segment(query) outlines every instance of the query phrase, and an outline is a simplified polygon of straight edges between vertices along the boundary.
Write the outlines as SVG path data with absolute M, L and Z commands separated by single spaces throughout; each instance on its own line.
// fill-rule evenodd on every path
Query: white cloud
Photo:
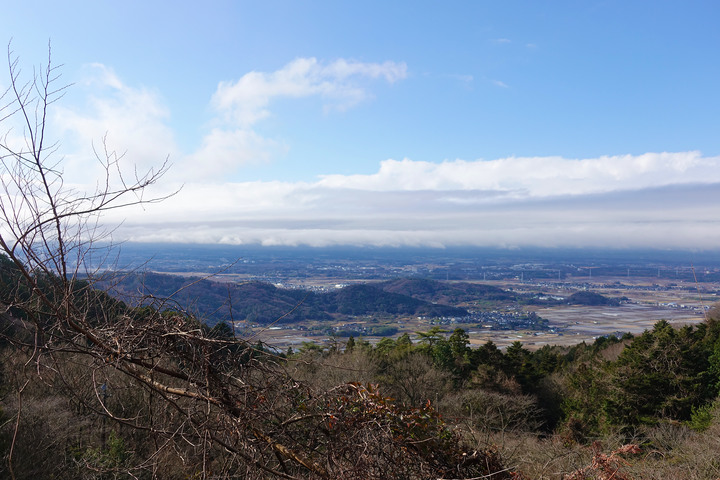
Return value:
M 127 90 L 127 88 L 114 71 L 114 70 L 100 63 L 94 63 L 87 65 L 88 68 L 96 70 L 82 80 L 87 85 L 98 85 L 102 87 L 109 87 L 118 90 Z
M 364 63 L 340 59 L 326 65 L 314 58 L 298 58 L 275 72 L 249 72 L 235 82 L 221 82 L 212 98 L 211 105 L 220 116 L 216 126 L 204 137 L 201 149 L 190 156 L 182 168 L 194 178 L 198 175 L 205 177 L 233 172 L 241 165 L 268 161 L 286 152 L 290 148 L 280 140 L 265 138 L 253 129 L 257 122 L 270 115 L 270 102 L 276 98 L 297 98 L 317 96 L 324 100 L 324 110 L 345 110 L 372 96 L 363 81 L 379 79 L 393 83 L 407 76 L 407 66 L 403 63 L 388 62 L 380 63 Z
M 92 145 L 102 156 L 103 148 L 102 139 L 107 137 L 107 145 L 110 151 L 118 149 L 117 153 L 126 157 L 124 164 L 130 166 L 128 174 L 133 175 L 136 167 L 140 171 L 156 166 L 169 156 L 177 157 L 178 153 L 173 132 L 167 123 L 171 114 L 156 93 L 144 88 L 133 88 L 125 85 L 111 69 L 99 64 L 90 66 L 90 73 L 83 85 L 87 93 L 87 104 L 79 108 L 57 106 L 52 120 L 56 129 L 63 137 L 63 150 L 73 152 L 65 157 L 66 180 L 84 185 L 99 177 L 101 171 L 92 151 Z
M 315 182 L 249 182 L 219 185 L 190 184 L 178 196 L 126 221 L 119 233 L 132 240 L 145 241 L 170 240 L 195 242 L 326 246 L 339 244 L 396 246 L 401 245 L 447 246 L 456 245 L 501 246 L 564 246 L 694 248 L 716 248 L 720 224 L 713 201 L 720 193 L 720 157 L 705 157 L 695 152 L 593 158 L 578 160 L 549 157 L 447 162 L 383 161 L 376 175 L 326 176 Z
M 287 151 L 287 147 L 280 142 L 263 137 L 252 130 L 215 128 L 204 136 L 200 149 L 185 158 L 182 164 L 177 167 L 179 171 L 173 176 L 191 180 L 221 178 L 225 173 L 235 171 L 239 165 L 244 165 L 267 162 Z
M 340 59 L 332 63 L 325 65 L 314 58 L 299 58 L 289 63 L 281 69 L 271 73 L 255 72 L 247 73 L 235 82 L 221 82 L 213 97 L 213 106 L 224 114 L 227 120 L 241 127 L 249 127 L 270 114 L 268 107 L 273 98 L 295 98 L 318 96 L 324 99 L 328 108 L 346 109 L 368 98 L 370 94 L 362 85 L 362 79 L 383 79 L 391 84 L 408 76 L 405 63 L 385 62 L 381 64 L 356 62 Z
M 514 157 L 491 160 L 466 161 L 462 160 L 446 161 L 439 163 L 413 161 L 408 159 L 382 161 L 378 172 L 371 175 L 327 175 L 322 177 L 319 184 L 331 188 L 345 188 L 369 190 L 496 190 L 515 197 L 589 194 L 620 190 L 629 190 L 684 183 L 703 183 L 720 181 L 720 157 L 703 157 L 700 152 L 681 152 L 677 153 L 649 153 L 637 156 L 625 155 L 583 159 L 567 159 L 559 157 Z
M 706 211 L 694 218 L 694 205 L 679 204 L 660 211 L 656 208 L 635 207 L 629 202 L 610 209 L 606 208 L 607 195 L 576 205 L 571 202 L 545 205 L 534 205 L 524 202 L 506 205 L 499 208 L 481 208 L 458 210 L 447 208 L 444 212 L 431 204 L 418 202 L 413 211 L 399 211 L 390 206 L 353 214 L 318 209 L 303 212 L 291 211 L 281 214 L 277 208 L 272 208 L 273 215 L 247 215 L 236 219 L 156 222 L 149 227 L 132 221 L 123 226 L 122 233 L 137 241 L 168 241 L 244 244 L 325 246 L 342 244 L 350 245 L 399 246 L 452 246 L 463 245 L 486 246 L 585 246 L 619 248 L 644 247 L 695 249 L 716 248 L 720 224 L 714 217 L 714 212 Z M 667 191 L 643 192 L 649 202 L 663 202 Z M 714 185 L 711 193 L 720 193 L 720 185 Z
M 113 70 L 101 64 L 88 65 L 86 79 L 81 84 L 88 101 L 82 108 L 57 108 L 55 119 L 57 130 L 64 136 L 63 149 L 74 152 L 66 157 L 66 178 L 73 183 L 83 184 L 102 174 L 99 164 L 94 160 L 91 144 L 102 151 L 102 140 L 107 133 L 110 149 L 115 145 L 121 146 L 129 164 L 141 169 L 156 165 L 169 156 L 174 166 L 171 172 L 172 179 L 182 182 L 225 177 L 244 165 L 268 162 L 286 153 L 290 147 L 280 139 L 266 138 L 254 129 L 255 123 L 270 114 L 270 103 L 275 98 L 320 97 L 325 103 L 325 108 L 343 110 L 371 97 L 367 81 L 382 80 L 391 84 L 407 77 L 407 67 L 403 62 L 365 63 L 341 59 L 326 64 L 314 58 L 298 58 L 275 72 L 249 72 L 235 82 L 221 82 L 210 102 L 218 116 L 202 139 L 201 145 L 196 152 L 180 152 L 169 124 L 170 114 L 158 94 L 148 89 L 128 86 Z

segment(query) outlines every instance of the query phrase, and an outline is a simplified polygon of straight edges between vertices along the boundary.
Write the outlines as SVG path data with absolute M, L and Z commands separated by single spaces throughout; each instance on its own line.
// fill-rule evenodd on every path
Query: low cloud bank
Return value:
M 511 246 L 641 248 L 717 249 L 720 236 L 720 217 L 714 200 L 720 197 L 720 181 L 683 183 L 680 176 L 674 175 L 675 184 L 637 188 L 613 189 L 610 183 L 592 188 L 588 194 L 568 193 L 576 188 L 557 188 L 559 194 L 541 193 L 518 177 L 511 188 L 498 184 L 497 189 L 429 189 L 423 184 L 420 189 L 385 189 L 328 187 L 323 178 L 315 183 L 259 182 L 209 185 L 189 183 L 176 197 L 126 218 L 117 234 L 134 241 L 166 241 L 208 243 L 329 246 L 336 245 L 409 246 Z

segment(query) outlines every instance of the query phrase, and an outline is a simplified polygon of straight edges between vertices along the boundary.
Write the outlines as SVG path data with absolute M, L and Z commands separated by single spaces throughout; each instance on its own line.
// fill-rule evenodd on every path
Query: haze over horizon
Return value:
M 123 223 L 114 233 L 117 241 L 329 246 L 333 245 L 642 248 L 713 250 L 720 248 L 720 125 L 718 4 L 712 1 L 494 2 L 436 2 L 235 1 L 150 3 L 133 0 L 121 3 L 27 2 L 4 7 L 0 28 L 27 74 L 33 65 L 46 64 L 50 38 L 53 63 L 62 65 L 62 81 L 74 84 L 54 107 L 48 130 L 59 142 L 66 184 L 79 189 L 91 188 L 100 172 L 92 150 L 106 136 L 110 147 L 125 155 L 129 167 L 148 168 L 168 158 L 173 167 L 151 193 L 161 195 L 183 188 L 170 199 L 138 210 L 110 212 L 104 218 L 108 225 Z M 0 92 L 9 86 L 6 71 L 0 78 Z M 10 141 L 21 136 L 21 128 L 10 130 Z

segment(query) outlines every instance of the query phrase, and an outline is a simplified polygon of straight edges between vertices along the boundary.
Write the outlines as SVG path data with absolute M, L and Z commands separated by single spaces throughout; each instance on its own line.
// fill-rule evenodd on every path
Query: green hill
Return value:
M 389 292 L 398 293 L 429 302 L 448 304 L 457 304 L 465 302 L 482 300 L 503 301 L 515 300 L 515 295 L 497 287 L 482 284 L 466 283 L 452 283 L 420 278 L 399 278 L 379 284 L 382 289 Z
M 607 305 L 614 306 L 619 305 L 620 301 L 617 299 L 606 297 L 600 294 L 588 291 L 580 291 L 575 293 L 574 293 L 567 298 L 567 302 L 570 304 L 592 306 L 600 306 Z
M 341 317 L 363 315 L 390 316 L 421 316 L 438 317 L 465 316 L 469 313 L 464 309 L 437 303 L 398 292 L 388 291 L 376 286 L 362 284 L 354 285 L 324 293 L 319 293 L 298 289 L 283 289 L 264 282 L 226 283 L 203 279 L 153 273 L 127 275 L 113 284 L 105 283 L 110 293 L 116 297 L 134 305 L 149 298 L 169 298 L 161 307 L 174 310 L 178 304 L 212 324 L 225 320 L 245 321 L 263 324 L 273 323 L 281 319 L 285 323 L 294 323 L 306 320 L 328 320 Z

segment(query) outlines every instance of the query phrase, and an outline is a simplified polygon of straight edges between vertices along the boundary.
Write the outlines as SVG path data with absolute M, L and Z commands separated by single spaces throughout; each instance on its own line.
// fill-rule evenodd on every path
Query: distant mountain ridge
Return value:
M 294 323 L 306 320 L 330 320 L 341 317 L 370 315 L 381 316 L 401 316 L 454 317 L 469 315 L 467 310 L 449 305 L 440 301 L 481 292 L 497 296 L 508 293 L 494 287 L 468 284 L 449 287 L 442 282 L 418 279 L 402 279 L 374 284 L 355 284 L 332 291 L 320 293 L 299 289 L 283 289 L 268 283 L 254 281 L 236 284 L 213 281 L 209 279 L 193 278 L 148 272 L 129 274 L 112 283 L 104 285 L 110 294 L 131 304 L 136 304 L 143 295 L 170 299 L 163 307 L 172 309 L 176 305 L 188 305 L 187 309 L 210 324 L 229 320 L 266 324 L 277 322 Z

